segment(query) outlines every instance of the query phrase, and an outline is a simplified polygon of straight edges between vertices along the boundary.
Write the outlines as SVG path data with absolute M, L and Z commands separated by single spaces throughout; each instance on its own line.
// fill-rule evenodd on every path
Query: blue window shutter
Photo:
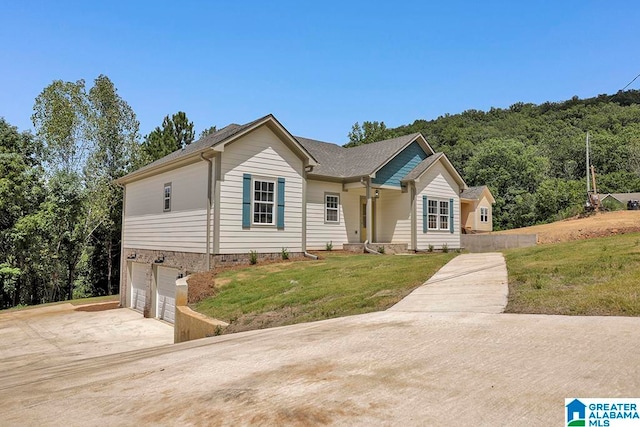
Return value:
M 280 177 L 278 178 L 277 193 L 277 229 L 284 229 L 285 199 L 285 178 Z
M 450 226 L 450 233 L 454 233 L 454 210 L 453 212 L 454 205 L 454 201 L 455 200 L 451 199 L 449 201 L 449 206 Z
M 422 199 L 423 211 L 423 215 L 422 213 L 423 219 L 423 233 L 426 233 L 428 229 L 428 206 L 427 197 L 425 194 Z
M 243 195 L 242 218 L 242 228 L 250 228 L 251 220 L 251 183 L 252 179 L 250 174 L 243 174 Z

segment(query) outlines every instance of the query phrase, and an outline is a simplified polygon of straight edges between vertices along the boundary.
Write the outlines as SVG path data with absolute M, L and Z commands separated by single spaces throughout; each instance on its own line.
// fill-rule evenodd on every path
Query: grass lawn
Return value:
M 253 266 L 219 273 L 215 279 L 216 294 L 201 301 L 193 307 L 198 312 L 231 323 L 224 333 L 242 331 L 371 312 L 387 309 L 424 282 L 457 254 L 436 253 L 424 255 L 392 256 L 359 255 L 327 252 L 322 260 L 289 262 Z
M 532 247 L 505 251 L 509 278 L 509 301 L 505 312 L 574 315 L 601 315 L 640 316 L 640 232 L 615 236 Z

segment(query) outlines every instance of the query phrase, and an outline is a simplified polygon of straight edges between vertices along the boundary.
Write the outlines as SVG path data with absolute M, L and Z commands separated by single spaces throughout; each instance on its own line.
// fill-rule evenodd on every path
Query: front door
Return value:
M 366 208 L 367 202 L 365 197 L 361 197 L 360 200 L 360 242 L 362 243 L 366 240 L 367 236 L 367 230 L 366 226 L 367 222 L 367 210 Z
M 363 243 L 367 238 L 367 210 L 366 208 L 367 204 L 367 200 L 365 196 L 361 196 L 360 201 L 360 242 Z M 371 222 L 373 230 L 372 236 L 372 240 L 375 241 L 376 237 L 375 232 L 375 223 L 376 215 L 375 217 L 376 205 L 376 199 L 372 197 L 372 220 Z

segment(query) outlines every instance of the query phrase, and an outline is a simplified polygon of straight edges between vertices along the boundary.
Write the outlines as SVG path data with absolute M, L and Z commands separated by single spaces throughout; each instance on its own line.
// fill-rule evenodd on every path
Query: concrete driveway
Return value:
M 3 425 L 294 425 L 415 425 L 448 426 L 455 424 L 490 425 L 560 425 L 564 419 L 564 397 L 640 397 L 640 318 L 578 317 L 450 312 L 389 311 L 216 337 L 184 343 L 87 358 L 72 358 L 47 364 L 46 369 L 35 369 L 21 363 L 0 371 L 0 410 Z
M 78 306 L 66 303 L 15 311 L 0 311 L 0 361 L 3 373 L 7 374 L 20 369 L 35 370 L 66 363 L 70 361 L 88 358 L 137 349 L 173 344 L 173 326 L 151 319 L 144 319 L 140 314 L 128 309 L 114 309 L 114 303 L 107 303 Z

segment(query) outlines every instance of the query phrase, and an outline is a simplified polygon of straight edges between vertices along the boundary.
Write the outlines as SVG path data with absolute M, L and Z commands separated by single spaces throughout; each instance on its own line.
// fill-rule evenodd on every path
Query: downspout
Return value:
M 411 181 L 410 186 L 411 207 L 410 205 L 411 213 L 411 242 L 412 250 L 417 251 L 417 194 L 416 190 L 415 181 Z
M 302 219 L 303 223 L 302 228 L 302 250 L 305 257 L 317 260 L 318 256 L 308 253 L 306 249 L 307 231 L 307 198 L 306 194 L 307 182 L 307 170 L 308 166 L 305 166 L 303 171 L 302 194 L 303 203 L 302 210 Z
M 381 253 L 368 247 L 369 240 L 365 240 L 364 244 L 364 248 L 366 252 L 379 255 L 383 255 Z
M 120 260 L 120 302 L 120 308 L 126 307 L 127 303 L 126 299 L 128 294 L 127 287 L 127 269 L 126 260 L 124 254 L 124 236 L 125 222 L 126 200 L 126 186 L 122 184 L 116 182 L 116 186 L 117 185 L 122 188 L 123 192 L 122 194 L 123 200 L 122 212 L 121 217 L 121 239 L 120 243 L 121 247 Z M 122 289 L 124 283 L 124 293 Z
M 213 164 L 211 159 L 205 158 L 203 153 L 201 153 L 200 156 L 202 160 L 208 162 L 207 185 L 207 202 L 206 209 L 207 207 L 206 218 L 206 258 L 205 262 L 207 271 L 211 270 L 211 260 L 210 262 L 211 254 L 211 215 L 212 181 L 212 172 Z

